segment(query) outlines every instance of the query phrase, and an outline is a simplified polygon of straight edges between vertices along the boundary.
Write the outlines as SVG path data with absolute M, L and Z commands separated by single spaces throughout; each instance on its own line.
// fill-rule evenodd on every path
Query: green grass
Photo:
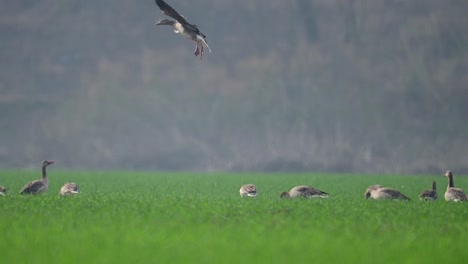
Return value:
M 415 263 L 455 263 L 468 257 L 468 203 L 447 203 L 442 199 L 447 181 L 441 176 L 378 176 L 315 174 L 297 174 L 159 173 L 113 172 L 60 172 L 50 166 L 49 175 L 51 183 L 47 194 L 35 196 L 22 196 L 17 193 L 26 182 L 41 177 L 39 172 L 9 171 L 0 172 L 0 184 L 9 187 L 8 195 L 0 198 L 1 263 L 229 263 Z M 364 201 L 364 190 L 371 184 L 379 184 L 399 189 L 413 200 L 409 202 L 395 201 Z M 302 184 L 310 185 L 330 193 L 330 199 L 279 200 L 280 192 Z M 428 189 L 433 178 L 438 182 L 440 200 L 433 202 L 419 202 L 416 197 L 424 189 Z M 60 185 L 69 181 L 76 181 L 83 192 L 76 197 L 58 197 Z M 237 190 L 244 183 L 256 183 L 260 193 L 256 199 L 241 198 Z M 468 178 L 455 176 L 455 185 L 468 190 Z

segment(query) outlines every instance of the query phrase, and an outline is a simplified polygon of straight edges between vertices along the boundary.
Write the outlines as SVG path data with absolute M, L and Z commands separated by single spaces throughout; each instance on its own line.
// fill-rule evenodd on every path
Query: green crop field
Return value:
M 45 195 L 23 196 L 17 193 L 26 182 L 40 178 L 40 172 L 20 171 L 0 171 L 0 184 L 9 188 L 7 195 L 0 198 L 0 263 L 303 263 L 463 263 L 468 257 L 468 203 L 448 203 L 443 198 L 447 182 L 442 175 L 423 176 L 318 174 L 203 173 L 81 172 L 60 172 L 52 166 L 48 169 L 50 182 L 49 190 Z M 410 197 L 412 202 L 364 200 L 365 189 L 374 183 L 398 189 Z M 329 199 L 279 199 L 279 193 L 297 185 L 309 185 L 330 193 Z M 432 202 L 421 202 L 417 198 L 421 190 L 429 189 L 432 179 L 438 182 L 439 200 Z M 71 181 L 78 182 L 83 193 L 72 197 L 59 197 L 58 192 L 62 184 Z M 257 184 L 259 195 L 255 198 L 240 198 L 238 190 L 243 183 Z M 468 178 L 455 176 L 455 185 L 468 191 Z

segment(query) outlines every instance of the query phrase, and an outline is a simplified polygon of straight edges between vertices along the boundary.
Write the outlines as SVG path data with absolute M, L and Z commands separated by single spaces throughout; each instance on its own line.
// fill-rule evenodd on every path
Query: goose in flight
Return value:
M 197 26 L 188 22 L 185 17 L 181 15 L 174 9 L 163 0 L 154 0 L 163 13 L 168 16 L 176 20 L 164 19 L 159 21 L 154 25 L 169 25 L 173 27 L 175 33 L 179 33 L 189 39 L 196 43 L 196 47 L 194 53 L 195 57 L 196 56 L 200 55 L 201 60 L 203 57 L 205 47 L 211 52 L 206 40 L 206 36 L 199 30 Z

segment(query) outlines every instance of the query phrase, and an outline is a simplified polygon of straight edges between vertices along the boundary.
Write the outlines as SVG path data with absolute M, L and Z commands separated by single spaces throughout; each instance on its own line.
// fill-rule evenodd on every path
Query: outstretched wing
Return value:
M 200 31 L 196 25 L 192 24 L 191 24 L 186 20 L 184 16 L 180 15 L 178 12 L 165 2 L 162 0 L 155 0 L 156 3 L 161 10 L 164 14 L 173 18 L 179 22 L 180 23 L 184 25 L 188 28 L 192 30 L 196 33 L 206 38 L 206 36 L 201 32 Z
M 182 24 L 189 24 L 183 16 L 178 13 L 178 12 L 165 2 L 162 0 L 155 0 L 156 3 L 161 10 L 164 14 L 173 18 Z

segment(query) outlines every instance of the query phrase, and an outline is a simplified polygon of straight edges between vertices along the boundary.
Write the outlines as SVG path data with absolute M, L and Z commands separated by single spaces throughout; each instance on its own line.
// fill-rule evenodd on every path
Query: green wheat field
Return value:
M 7 195 L 0 198 L 0 263 L 389 263 L 462 263 L 468 259 L 468 203 L 448 203 L 443 198 L 447 182 L 443 175 L 362 175 L 306 173 L 198 173 L 102 172 L 61 172 L 51 166 L 48 170 L 50 184 L 48 193 L 35 196 L 22 196 L 17 193 L 25 183 L 40 178 L 40 171 L 0 171 L 0 184 L 9 188 Z M 364 200 L 364 193 L 367 187 L 374 184 L 396 188 L 411 198 L 409 202 Z M 279 193 L 297 185 L 309 185 L 330 193 L 329 199 L 279 199 Z M 418 196 L 422 190 L 429 189 L 432 179 L 438 182 L 439 201 L 431 202 L 418 201 Z M 72 181 L 78 183 L 82 193 L 72 197 L 59 197 L 58 192 L 63 184 Z M 255 198 L 240 198 L 239 187 L 246 183 L 256 184 L 260 194 Z M 455 186 L 468 190 L 468 178 L 455 175 Z

